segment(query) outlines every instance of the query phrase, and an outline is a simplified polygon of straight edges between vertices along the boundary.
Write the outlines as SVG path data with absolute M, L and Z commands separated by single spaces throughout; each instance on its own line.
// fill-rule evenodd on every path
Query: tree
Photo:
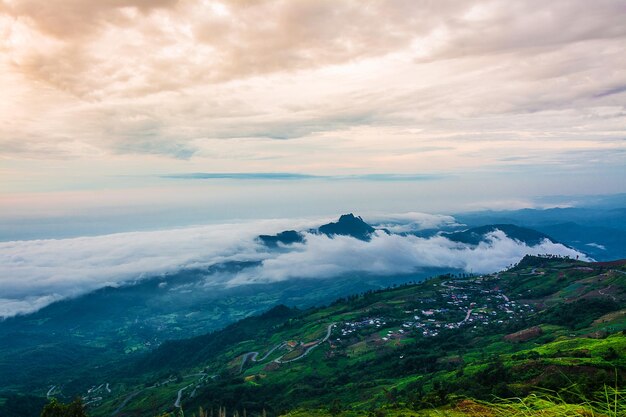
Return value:
M 41 413 L 41 417 L 88 417 L 83 403 L 81 399 L 77 398 L 70 403 L 66 404 L 59 401 L 53 397 L 47 405 L 45 405 Z

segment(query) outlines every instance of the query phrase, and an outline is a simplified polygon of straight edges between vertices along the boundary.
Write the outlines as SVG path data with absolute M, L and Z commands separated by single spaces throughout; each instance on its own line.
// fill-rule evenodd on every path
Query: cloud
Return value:
M 43 4 L 33 0 L 20 0 L 16 1 L 4 0 L 1 3 L 3 10 L 15 17 L 27 18 L 39 31 L 61 39 L 78 39 L 87 37 L 102 29 L 107 23 L 121 26 L 130 25 L 130 17 L 124 11 L 129 8 L 145 15 L 156 9 L 170 7 L 176 4 L 177 0 L 105 0 L 97 2 L 85 2 L 74 0 L 60 0 L 47 2 Z
M 594 6 L 594 13 L 583 13 L 589 7 L 585 1 L 555 1 L 548 5 L 535 1 L 519 2 L 513 7 L 492 1 L 440 2 L 420 2 L 410 1 L 376 2 L 345 1 L 340 3 L 330 0 L 286 2 L 272 0 L 252 2 L 177 1 L 167 0 L 155 2 L 125 1 L 82 2 L 74 0 L 52 0 L 43 5 L 31 0 L 4 2 L 4 13 L 14 19 L 9 31 L 15 66 L 25 75 L 81 96 L 125 95 L 174 90 L 187 87 L 297 70 L 306 70 L 353 63 L 408 50 L 425 61 L 514 52 L 530 58 L 564 45 L 586 41 L 619 39 L 626 34 L 621 5 L 615 1 L 602 1 Z M 547 54 L 542 59 L 557 59 L 556 65 L 522 68 L 535 78 L 544 79 L 563 75 L 563 71 L 579 71 L 586 62 L 563 62 L 563 55 L 553 56 Z M 20 30 L 45 40 L 54 47 L 44 49 L 34 41 L 18 46 Z M 444 33 L 436 43 L 430 38 L 439 32 Z M 264 16 L 265 24 L 259 24 L 259 16 Z M 508 57 L 500 55 L 499 60 L 506 62 Z M 506 72 L 515 69 L 505 65 Z
M 424 230 L 429 229 L 440 229 L 448 227 L 461 226 L 452 216 L 446 215 L 432 214 L 413 212 L 408 213 L 369 215 L 368 221 L 380 228 L 386 229 L 394 233 L 404 233 Z
M 246 269 L 239 274 L 219 277 L 220 284 L 227 280 L 229 285 L 272 282 L 301 278 L 329 278 L 350 272 L 384 275 L 407 273 L 426 267 L 456 268 L 479 273 L 497 271 L 520 260 L 526 253 L 535 254 L 547 253 L 585 257 L 579 253 L 562 245 L 548 242 L 532 247 L 510 239 L 498 231 L 489 235 L 486 241 L 475 247 L 452 242 L 440 235 L 428 239 L 379 233 L 368 243 L 342 235 L 332 238 L 321 235 L 307 234 L 305 243 L 295 245 L 288 251 L 270 251 L 254 239 L 260 233 L 274 233 L 287 229 L 305 230 L 325 222 L 320 220 L 276 220 L 198 227 L 161 231 L 128 233 L 67 239 L 0 242 L 0 263 L 2 270 L 0 277 L 0 317 L 34 311 L 56 300 L 79 295 L 106 286 L 114 286 L 187 268 L 204 267 L 230 261 L 250 261 L 261 262 L 260 266 Z M 411 213 L 405 217 L 429 223 L 427 216 Z M 451 221 L 444 216 L 438 220 Z
M 210 167 L 228 158 L 235 171 L 284 171 L 303 164 L 327 174 L 374 167 L 376 172 L 410 172 L 416 166 L 434 171 L 439 167 L 464 169 L 501 163 L 501 153 L 523 152 L 522 158 L 550 156 L 571 148 L 583 137 L 591 149 L 622 136 L 626 77 L 623 71 L 626 31 L 622 2 L 607 0 L 595 2 L 592 11 L 585 0 L 519 1 L 512 5 L 490 0 L 459 1 L 305 1 L 118 0 L 97 1 L 51 0 L 43 4 L 33 0 L 2 0 L 0 10 L 0 88 L 8 98 L 0 115 L 0 141 L 5 155 L 16 157 L 70 158 L 109 155 L 159 155 L 183 161 L 195 159 Z M 250 161 L 271 160 L 274 166 L 252 167 Z M 545 153 L 546 131 L 556 146 Z M 598 108 L 614 107 L 612 116 L 598 114 Z M 297 145 L 269 144 L 298 138 Z M 374 141 L 360 135 L 365 129 Z M 428 158 L 418 149 L 429 149 Z
M 48 294 L 50 295 L 33 296 L 29 296 L 21 298 L 0 298 L 0 319 L 2 318 L 11 317 L 17 314 L 25 314 L 34 312 L 54 302 L 65 298 L 67 297 L 59 294 Z
M 460 6 L 448 0 L 429 5 L 427 14 L 413 1 L 379 2 L 344 1 L 340 3 L 330 0 L 287 2 L 272 0 L 250 2 L 230 1 L 163 1 L 111 0 L 93 3 L 73 0 L 52 0 L 43 5 L 31 0 L 2 1 L 4 12 L 40 35 L 56 39 L 57 47 L 51 50 L 38 50 L 30 47 L 15 63 L 28 75 L 77 94 L 90 94 L 122 87 L 138 92 L 175 88 L 196 82 L 216 82 L 279 71 L 312 68 L 386 54 L 409 44 L 416 35 L 426 34 L 442 21 L 450 21 L 464 12 L 472 2 Z M 115 47 L 107 46 L 110 41 L 115 42 Z
M 292 2 L 269 0 L 251 2 L 221 1 L 163 0 L 159 1 L 115 0 L 84 2 L 73 0 L 52 0 L 43 5 L 33 0 L 3 0 L 2 11 L 31 32 L 50 41 L 56 47 L 46 48 L 30 45 L 18 55 L 15 64 L 27 75 L 80 95 L 106 93 L 127 94 L 174 89 L 192 84 L 224 81 L 279 72 L 312 69 L 383 56 L 410 48 L 423 60 L 444 59 L 550 47 L 592 40 L 618 39 L 626 34 L 620 1 L 597 1 L 591 14 L 586 1 L 563 0 L 546 3 L 533 0 L 518 2 L 513 6 L 490 0 L 457 2 L 453 1 L 406 1 L 378 2 L 315 0 Z
M 498 271 L 516 263 L 526 254 L 552 254 L 587 259 L 582 253 L 547 240 L 533 247 L 507 237 L 502 231 L 495 231 L 486 236 L 485 241 L 476 246 L 471 246 L 453 242 L 441 236 L 424 239 L 413 236 L 390 235 L 380 232 L 367 243 L 350 237 L 338 236 L 331 238 L 318 235 L 307 235 L 305 243 L 297 245 L 298 249 L 264 260 L 260 267 L 243 271 L 230 281 L 231 285 L 251 283 L 280 281 L 296 278 L 309 278 L 330 277 L 352 272 L 358 272 L 376 275 L 385 275 L 411 273 L 422 268 L 437 267 L 462 269 L 468 272 L 485 273 Z
M 440 179 L 442 175 L 422 174 L 372 174 L 350 175 L 316 175 L 297 173 L 272 172 L 228 173 L 184 173 L 163 175 L 162 178 L 179 179 L 195 179 L 200 180 L 221 179 L 244 180 L 305 180 L 314 179 L 337 180 L 390 181 L 420 181 Z
M 179 174 L 171 174 L 162 176 L 163 178 L 180 179 L 197 179 L 201 180 L 210 179 L 223 179 L 246 180 L 300 180 L 307 179 L 324 178 L 319 176 L 294 173 L 181 173 Z
M 589 243 L 585 245 L 588 246 L 603 250 L 606 250 L 606 247 L 604 245 L 598 244 L 594 242 L 595 243 Z
M 71 297 L 108 285 L 117 285 L 122 282 L 198 266 L 208 266 L 219 262 L 242 260 L 258 260 L 263 258 L 263 252 L 253 240 L 256 235 L 252 229 L 241 225 L 219 225 L 166 231 L 127 233 L 101 236 L 54 240 L 17 241 L 0 243 L 0 256 L 2 267 L 0 287 L 3 298 L 13 300 L 9 305 L 21 308 L 15 312 L 37 309 L 40 305 L 42 297 L 51 296 Z M 269 224 L 259 228 L 276 229 Z M 6 299 L 2 309 L 8 309 Z
M 441 47 L 439 54 L 457 57 L 461 54 L 480 54 L 518 50 L 522 48 L 544 48 L 556 45 L 592 40 L 621 38 L 626 34 L 626 26 L 622 20 L 623 6 L 619 0 L 601 0 L 594 4 L 596 8 L 590 14 L 589 5 L 586 1 L 555 0 L 551 2 L 547 9 L 541 0 L 526 0 L 511 5 L 492 0 L 477 3 L 457 22 L 450 35 L 451 40 Z M 575 22 L 575 24 L 565 24 L 565 22 Z

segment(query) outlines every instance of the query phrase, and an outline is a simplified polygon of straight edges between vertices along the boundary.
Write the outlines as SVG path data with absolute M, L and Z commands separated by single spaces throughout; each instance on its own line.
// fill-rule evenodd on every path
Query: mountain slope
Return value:
M 253 263 L 219 264 L 209 268 L 187 270 L 130 283 L 115 288 L 109 287 L 75 298 L 56 302 L 35 313 L 0 321 L 0 391 L 45 394 L 50 386 L 63 384 L 68 395 L 80 392 L 85 385 L 96 383 L 111 369 L 120 367 L 168 340 L 189 338 L 219 329 L 253 314 L 258 314 L 279 304 L 286 304 L 303 308 L 330 302 L 338 297 L 370 289 L 379 289 L 389 285 L 421 280 L 431 275 L 456 270 L 450 269 L 425 269 L 409 274 L 385 276 L 351 273 L 329 279 L 297 279 L 265 284 L 254 284 L 231 287 L 223 284 L 224 277 L 254 265 Z M 94 375 L 93 368 L 100 370 Z
M 269 316 L 246 319 L 219 332 L 189 341 L 181 341 L 165 344 L 132 367 L 125 368 L 126 375 L 109 375 L 113 392 L 94 402 L 93 414 L 105 416 L 121 412 L 148 416 L 173 408 L 179 392 L 182 406 L 188 410 L 201 406 L 215 409 L 219 406 L 256 413 L 266 410 L 276 415 L 293 409 L 324 410 L 331 408 L 367 411 L 377 407 L 398 406 L 413 410 L 446 404 L 460 395 L 481 399 L 529 395 L 535 386 L 556 390 L 574 383 L 588 393 L 601 388 L 603 383 L 614 384 L 616 376 L 620 385 L 626 380 L 626 266 L 626 261 L 611 263 L 587 263 L 561 258 L 526 257 L 517 267 L 502 273 L 460 280 L 445 276 L 417 284 L 342 299 L 328 307 L 299 312 L 282 307 L 268 312 Z

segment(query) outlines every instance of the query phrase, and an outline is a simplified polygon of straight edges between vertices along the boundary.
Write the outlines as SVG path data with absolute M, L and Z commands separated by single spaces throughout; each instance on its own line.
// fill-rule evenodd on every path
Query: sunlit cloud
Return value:
M 548 135 L 555 148 L 567 150 L 580 138 L 593 150 L 609 144 L 623 151 L 624 100 L 626 76 L 623 71 L 626 28 L 623 7 L 618 0 L 595 2 L 592 14 L 587 1 L 524 1 L 511 5 L 493 1 L 441 2 L 280 1 L 146 1 L 140 0 L 85 2 L 70 0 L 49 1 L 3 0 L 0 4 L 0 87 L 9 93 L 10 101 L 2 106 L 0 140 L 5 157 L 92 158 L 96 155 L 159 155 L 180 160 L 215 163 L 228 153 L 239 171 L 258 171 L 249 161 L 263 159 L 287 172 L 294 155 L 315 173 L 376 167 L 376 172 L 400 165 L 404 171 L 425 160 L 409 149 L 445 147 L 449 162 L 443 168 L 470 169 L 476 164 L 493 165 L 492 151 L 518 152 L 511 144 Z M 327 157 L 347 149 L 358 150 L 346 164 L 312 162 L 311 155 Z M 480 159 L 467 152 L 463 139 L 474 141 Z M 305 140 L 298 144 L 267 144 L 287 139 Z M 543 146 L 531 143 L 527 152 L 543 150 Z M 568 164 L 567 157 L 549 163 Z

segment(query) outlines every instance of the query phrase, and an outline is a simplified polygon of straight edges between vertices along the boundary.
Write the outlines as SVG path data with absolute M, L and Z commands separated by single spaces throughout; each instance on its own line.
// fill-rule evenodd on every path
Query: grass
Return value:
M 504 400 L 492 403 L 473 402 L 489 410 L 491 415 L 495 417 L 529 417 L 534 416 L 567 417 L 571 416 L 602 417 L 622 417 L 626 415 L 626 391 L 606 386 L 603 391 L 590 398 L 578 391 L 576 386 L 572 386 L 558 393 L 547 392 L 530 395 L 524 398 Z M 564 400 L 565 395 L 575 395 L 581 400 L 576 403 L 571 403 Z
M 585 351 L 589 352 L 590 357 L 597 357 L 606 354 L 610 348 L 620 352 L 626 351 L 626 336 L 619 334 L 613 334 L 604 339 L 579 338 L 557 341 L 540 346 L 532 349 L 543 355 L 553 355 L 561 353 L 565 356 L 577 351 Z
M 413 410 L 403 407 L 387 407 L 371 411 L 344 410 L 332 413 L 327 410 L 320 409 L 310 410 L 296 410 L 284 415 L 284 417 L 350 417 L 365 416 L 388 417 L 622 417 L 626 416 L 626 390 L 605 386 L 604 390 L 589 398 L 578 390 L 576 386 L 572 386 L 558 393 L 546 391 L 533 394 L 523 398 L 500 399 L 490 402 L 465 399 L 459 401 L 453 405 L 439 408 L 420 410 Z M 565 401 L 564 397 L 574 395 L 580 400 L 575 403 Z

